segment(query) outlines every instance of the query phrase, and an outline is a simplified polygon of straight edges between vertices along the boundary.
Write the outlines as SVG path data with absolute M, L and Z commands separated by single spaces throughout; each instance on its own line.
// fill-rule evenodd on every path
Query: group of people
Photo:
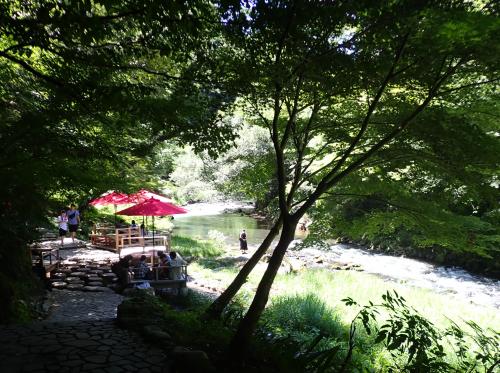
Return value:
M 75 240 L 77 230 L 80 223 L 80 213 L 76 208 L 76 204 L 71 204 L 70 208 L 61 210 L 60 214 L 57 219 L 59 230 L 59 236 L 61 241 L 61 245 L 64 245 L 64 237 L 66 237 L 68 230 L 69 230 L 73 243 Z
M 168 253 L 160 252 L 158 255 L 159 263 L 155 265 L 158 269 L 154 269 L 148 264 L 146 255 L 141 256 L 139 261 L 135 266 L 133 263 L 133 255 L 126 255 L 113 265 L 112 271 L 119 277 L 119 284 L 122 288 L 126 288 L 130 283 L 134 279 L 149 280 L 153 280 L 154 276 L 154 271 L 158 271 L 158 278 L 162 279 L 179 280 L 183 279 L 183 275 L 181 266 L 188 264 L 179 254 L 174 251 Z

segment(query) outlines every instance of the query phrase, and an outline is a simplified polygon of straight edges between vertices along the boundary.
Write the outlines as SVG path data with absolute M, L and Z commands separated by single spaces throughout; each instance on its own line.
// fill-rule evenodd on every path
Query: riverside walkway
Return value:
M 146 344 L 138 335 L 130 331 L 119 328 L 115 322 L 117 307 L 124 297 L 113 292 L 87 292 L 55 289 L 48 295 L 49 315 L 45 320 L 23 325 L 0 326 L 0 373 L 27 372 L 157 372 L 168 372 L 165 361 L 165 354 L 160 348 Z

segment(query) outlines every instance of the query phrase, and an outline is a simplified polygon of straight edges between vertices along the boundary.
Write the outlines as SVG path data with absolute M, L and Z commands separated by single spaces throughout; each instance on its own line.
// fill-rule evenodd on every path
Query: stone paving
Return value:
M 91 291 L 53 290 L 48 296 L 49 316 L 46 320 L 25 325 L 0 326 L 0 373 L 29 372 L 168 372 L 165 359 L 166 355 L 159 346 L 148 345 L 136 334 L 130 331 L 121 329 L 115 324 L 116 310 L 123 298 L 106 287 L 106 291 L 95 292 Z M 90 260 L 87 256 L 84 260 Z M 92 262 L 86 264 L 92 266 Z
M 113 292 L 85 292 L 62 290 L 54 289 L 48 296 L 48 304 L 50 305 L 49 316 L 44 322 L 57 322 L 80 321 L 108 320 L 116 318 L 116 312 L 117 306 L 123 300 L 122 296 Z

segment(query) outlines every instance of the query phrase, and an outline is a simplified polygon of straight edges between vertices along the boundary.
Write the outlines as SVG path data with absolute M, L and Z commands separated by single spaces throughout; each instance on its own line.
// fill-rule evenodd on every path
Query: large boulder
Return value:
M 157 325 L 162 317 L 162 311 L 160 306 L 156 303 L 156 299 L 146 294 L 142 294 L 138 293 L 132 298 L 126 300 L 119 305 L 117 311 L 117 319 L 120 325 L 125 328 L 141 331 L 144 326 L 151 325 Z
M 204 373 L 215 372 L 215 368 L 210 361 L 207 355 L 204 351 L 196 350 L 189 350 L 185 348 L 179 346 L 174 348 L 170 356 L 172 357 L 174 371 L 181 373 Z
M 144 338 L 146 340 L 155 344 L 159 344 L 163 347 L 173 346 L 172 338 L 170 334 L 160 328 L 156 325 L 146 325 L 142 327 L 141 334 Z

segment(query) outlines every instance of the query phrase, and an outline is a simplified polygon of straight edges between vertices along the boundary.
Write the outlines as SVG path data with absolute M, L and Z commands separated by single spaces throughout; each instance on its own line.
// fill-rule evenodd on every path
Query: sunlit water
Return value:
M 330 260 L 343 263 L 359 264 L 366 272 L 378 275 L 396 282 L 433 290 L 437 292 L 450 293 L 477 304 L 494 306 L 500 309 L 500 281 L 478 276 L 456 267 L 446 267 L 434 265 L 417 260 L 374 253 L 351 245 L 338 244 L 330 247 L 329 251 L 313 249 L 303 249 L 300 255 L 320 255 Z M 210 205 L 202 205 L 194 208 L 188 215 L 176 215 L 174 233 L 194 238 L 203 239 L 210 237 L 210 231 L 217 231 L 224 234 L 225 242 L 231 246 L 237 246 L 239 235 L 242 229 L 246 230 L 250 249 L 255 248 L 260 244 L 269 231 L 266 224 L 242 214 L 230 214 L 220 213 L 224 210 L 218 207 L 214 210 Z

